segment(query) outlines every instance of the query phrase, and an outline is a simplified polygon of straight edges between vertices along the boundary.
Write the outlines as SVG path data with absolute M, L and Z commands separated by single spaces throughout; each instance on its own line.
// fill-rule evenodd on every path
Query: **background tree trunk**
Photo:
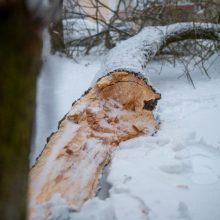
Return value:
M 56 9 L 56 14 L 52 15 L 54 19 L 53 22 L 50 23 L 49 29 L 51 44 L 51 53 L 53 54 L 57 51 L 64 52 L 65 47 L 64 43 L 63 34 L 63 25 L 62 21 L 63 17 L 63 0 L 58 0 L 57 11 Z M 55 3 L 54 2 L 53 0 L 50 0 L 50 3 L 51 5 Z
M 41 24 L 28 13 L 23 0 L 15 1 L 1 1 L 0 6 L 0 31 L 1 35 L 0 42 L 0 98 L 1 102 L 0 107 L 0 192 L 0 218 L 5 220 L 8 219 L 14 220 L 19 219 L 26 219 L 27 186 L 28 176 L 28 164 L 29 147 L 31 140 L 31 135 L 33 118 L 35 107 L 35 88 L 37 73 L 40 66 L 40 59 L 42 42 L 40 34 L 41 34 L 40 28 Z

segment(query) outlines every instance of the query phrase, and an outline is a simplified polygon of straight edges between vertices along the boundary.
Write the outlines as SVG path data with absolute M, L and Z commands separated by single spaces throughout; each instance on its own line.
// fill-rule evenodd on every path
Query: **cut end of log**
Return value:
M 84 202 L 95 195 L 97 183 L 101 172 L 110 159 L 112 150 L 123 141 L 145 134 L 149 135 L 155 132 L 158 128 L 158 124 L 152 112 L 161 96 L 140 77 L 132 73 L 122 71 L 118 71 L 110 74 L 100 79 L 93 88 L 73 105 L 70 111 L 61 123 L 57 132 L 53 134 L 38 160 L 35 166 L 31 169 L 29 194 L 30 200 L 30 220 L 32 215 L 33 216 L 37 206 L 49 201 L 57 192 L 66 203 L 73 207 L 80 208 Z
M 114 100 L 118 102 L 122 105 L 122 107 L 128 110 L 137 111 L 142 110 L 145 106 L 145 102 L 154 101 L 160 99 L 160 94 L 156 93 L 151 86 L 147 85 L 143 78 L 141 78 L 137 75 L 131 73 L 125 72 L 114 72 L 108 76 L 104 77 L 99 81 L 98 82 L 96 86 L 97 86 L 103 98 L 106 99 L 112 98 Z

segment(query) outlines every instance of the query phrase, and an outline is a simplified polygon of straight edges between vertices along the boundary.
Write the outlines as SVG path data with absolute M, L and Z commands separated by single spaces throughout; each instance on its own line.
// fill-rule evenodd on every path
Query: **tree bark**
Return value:
M 1 35 L 0 40 L 0 98 L 1 102 L 0 107 L 0 192 L 0 218 L 6 220 L 26 219 L 26 214 L 28 171 L 29 164 L 28 160 L 33 118 L 35 107 L 35 86 L 37 74 L 40 66 L 41 43 L 40 30 L 38 23 L 27 11 L 22 0 L 15 1 L 4 1 L 0 3 L 0 31 Z
M 53 54 L 57 52 L 64 52 L 65 48 L 63 34 L 63 22 L 62 24 L 63 18 L 63 0 L 58 0 L 57 2 L 56 11 L 55 9 L 56 13 L 53 16 L 53 20 L 50 24 L 48 29 L 49 29 L 51 44 L 51 53 Z M 50 0 L 50 4 L 53 5 L 54 3 L 54 1 Z

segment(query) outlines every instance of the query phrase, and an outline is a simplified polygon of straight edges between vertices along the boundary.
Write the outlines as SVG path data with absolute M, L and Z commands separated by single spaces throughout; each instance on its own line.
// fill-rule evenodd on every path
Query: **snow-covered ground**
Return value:
M 160 130 L 153 136 L 147 137 L 142 136 L 122 143 L 115 151 L 110 165 L 104 172 L 104 176 L 101 181 L 101 189 L 98 196 L 86 202 L 80 212 L 75 212 L 60 200 L 56 194 L 50 203 L 55 206 L 49 219 L 92 220 L 140 220 L 144 219 L 155 220 L 220 220 L 220 214 L 220 104 L 220 66 L 219 58 L 209 70 L 211 79 L 201 74 L 198 70 L 194 70 L 192 74 L 196 88 L 195 90 L 184 78 L 180 78 L 182 66 L 177 63 L 176 68 L 166 62 L 161 71 L 159 63 L 155 62 L 148 65 L 145 73 L 153 86 L 162 94 L 162 98 L 159 102 L 155 114 L 161 122 Z M 72 102 L 81 96 L 89 86 L 93 78 L 99 69 L 103 60 L 102 57 L 86 58 L 82 60 L 77 64 L 70 60 L 56 56 L 49 56 L 46 61 L 38 82 L 37 113 L 36 133 L 32 155 L 32 163 L 43 147 L 46 142 L 46 138 L 51 132 L 56 130 L 57 123 L 70 108 Z

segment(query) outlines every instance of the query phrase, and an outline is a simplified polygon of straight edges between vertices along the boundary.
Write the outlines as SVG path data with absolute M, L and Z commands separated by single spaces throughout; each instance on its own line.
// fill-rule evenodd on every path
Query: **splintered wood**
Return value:
M 74 208 L 79 209 L 85 201 L 95 195 L 97 183 L 100 175 L 104 167 L 110 160 L 112 150 L 122 142 L 143 134 L 152 134 L 158 128 L 158 124 L 154 118 L 152 111 L 156 105 L 156 101 L 160 99 L 160 95 L 153 90 L 142 78 L 132 73 L 124 72 L 113 72 L 99 80 L 93 88 L 89 90 L 86 94 L 73 105 L 70 111 L 65 117 L 60 124 L 57 132 L 51 136 L 49 141 L 37 161 L 36 165 L 31 169 L 29 193 L 30 200 L 29 205 L 31 216 L 36 210 L 36 206 L 44 203 L 50 200 L 55 194 L 59 194 L 63 200 Z

